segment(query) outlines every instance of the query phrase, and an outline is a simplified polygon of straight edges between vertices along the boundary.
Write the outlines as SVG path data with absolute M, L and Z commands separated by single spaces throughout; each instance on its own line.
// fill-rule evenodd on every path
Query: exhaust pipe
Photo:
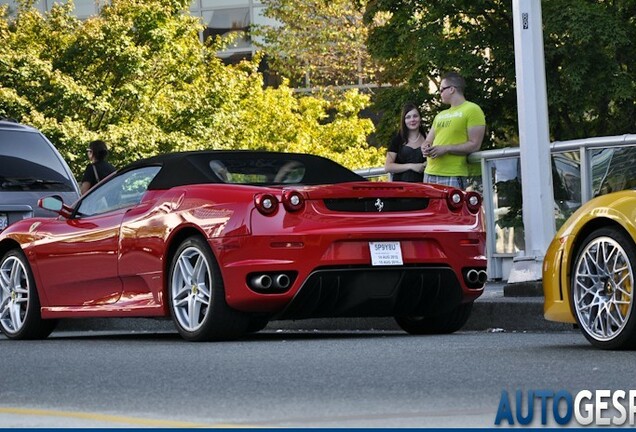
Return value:
M 467 281 L 471 284 L 475 284 L 478 282 L 479 278 L 479 274 L 477 270 L 473 269 L 472 269 L 467 272 L 466 277 Z
M 486 271 L 482 270 L 478 272 L 478 282 L 483 285 L 484 284 L 487 282 L 488 276 Z
M 250 281 L 250 283 L 253 288 L 266 290 L 271 288 L 273 283 L 272 279 L 269 275 L 265 274 L 261 274 L 263 275 L 257 275 L 252 277 Z
M 284 274 L 279 274 L 274 277 L 274 287 L 280 289 L 285 289 L 289 287 L 290 283 L 290 279 L 287 275 L 283 273 Z

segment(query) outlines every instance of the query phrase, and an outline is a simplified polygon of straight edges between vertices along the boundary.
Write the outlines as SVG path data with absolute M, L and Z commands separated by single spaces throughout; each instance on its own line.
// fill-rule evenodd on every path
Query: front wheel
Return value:
M 56 320 L 45 320 L 41 318 L 39 297 L 29 263 L 21 250 L 15 249 L 5 254 L 0 262 L 0 329 L 9 339 L 44 339 L 55 329 Z
M 230 308 L 226 303 L 224 286 L 219 267 L 207 243 L 201 237 L 193 236 L 183 241 L 177 250 L 172 260 L 169 273 L 169 293 L 168 297 L 170 310 L 177 329 L 184 339 L 193 341 L 229 340 L 238 338 L 245 333 L 248 325 L 248 320 L 246 316 Z
M 585 337 L 595 346 L 604 349 L 630 349 L 636 347 L 636 316 L 633 311 L 634 307 L 634 270 L 636 266 L 636 246 L 631 238 L 618 229 L 609 227 L 596 230 L 586 237 L 578 249 L 571 276 L 570 287 L 571 303 L 576 320 Z
M 472 310 L 473 302 L 459 304 L 457 307 L 446 313 L 434 316 L 403 316 L 395 317 L 396 322 L 402 329 L 408 333 L 417 335 L 438 334 L 449 334 L 459 330 L 464 326 L 470 316 Z

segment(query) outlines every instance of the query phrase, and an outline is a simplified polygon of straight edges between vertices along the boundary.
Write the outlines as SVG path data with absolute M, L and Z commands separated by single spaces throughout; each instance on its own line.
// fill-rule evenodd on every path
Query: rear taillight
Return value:
M 471 192 L 466 193 L 465 199 L 467 206 L 468 210 L 472 213 L 477 213 L 480 209 L 482 201 L 482 198 L 480 194 L 476 192 Z
M 259 212 L 265 215 L 271 215 L 275 213 L 278 207 L 278 199 L 273 194 L 266 193 L 254 195 L 254 202 L 256 207 Z
M 304 206 L 305 200 L 301 193 L 297 191 L 293 191 L 286 190 L 288 191 L 284 191 L 282 199 L 283 204 L 286 210 L 290 212 L 295 212 L 301 210 Z
M 447 196 L 447 202 L 449 209 L 455 211 L 459 211 L 463 204 L 464 198 L 464 194 L 461 190 L 457 189 L 452 189 Z

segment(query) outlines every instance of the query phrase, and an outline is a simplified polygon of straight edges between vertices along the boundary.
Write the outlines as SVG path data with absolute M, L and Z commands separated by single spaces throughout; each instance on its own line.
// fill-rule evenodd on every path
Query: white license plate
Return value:
M 403 265 L 402 255 L 400 242 L 395 241 L 383 242 L 369 242 L 369 245 L 371 257 L 372 266 L 380 266 Z
M 5 214 L 0 214 L 0 231 L 4 230 L 8 225 L 8 216 Z

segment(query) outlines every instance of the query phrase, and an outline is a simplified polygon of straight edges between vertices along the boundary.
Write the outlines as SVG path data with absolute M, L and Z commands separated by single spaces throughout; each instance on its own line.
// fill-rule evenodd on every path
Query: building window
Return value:
M 248 34 L 250 23 L 250 8 L 232 8 L 230 9 L 221 9 L 205 11 L 202 12 L 202 17 L 206 27 L 203 33 L 204 39 L 217 36 L 226 36 L 233 32 L 243 32 L 227 48 L 228 50 L 245 49 L 251 50 L 251 42 Z
M 251 5 L 249 0 L 201 0 L 201 5 L 199 6 L 203 9 L 210 8 L 228 7 L 247 6 Z M 199 3 L 195 1 L 194 3 Z
M 100 6 L 107 2 L 109 0 L 74 0 L 74 15 L 81 19 L 85 19 L 98 13 Z M 64 4 L 69 0 L 39 0 L 34 3 L 34 8 L 43 13 L 50 11 L 55 4 Z M 17 10 L 17 1 L 13 0 L 0 0 L 0 4 L 9 4 L 9 14 L 15 14 Z
M 200 17 L 205 27 L 201 35 L 202 40 L 217 36 L 227 36 L 234 32 L 240 33 L 232 44 L 228 45 L 224 51 L 218 53 L 225 63 L 237 63 L 242 60 L 251 58 L 255 49 L 250 34 L 250 26 L 255 23 L 262 24 L 272 24 L 271 20 L 262 15 L 264 7 L 259 0 L 193 0 L 190 5 L 190 13 L 194 16 Z M 111 0 L 74 0 L 75 14 L 79 19 L 85 19 L 98 13 L 101 6 L 109 2 Z M 44 13 L 51 10 L 55 3 L 64 3 L 69 0 L 37 0 L 33 6 Z M 8 4 L 10 14 L 16 13 L 17 7 L 17 0 L 0 0 L 0 4 Z

